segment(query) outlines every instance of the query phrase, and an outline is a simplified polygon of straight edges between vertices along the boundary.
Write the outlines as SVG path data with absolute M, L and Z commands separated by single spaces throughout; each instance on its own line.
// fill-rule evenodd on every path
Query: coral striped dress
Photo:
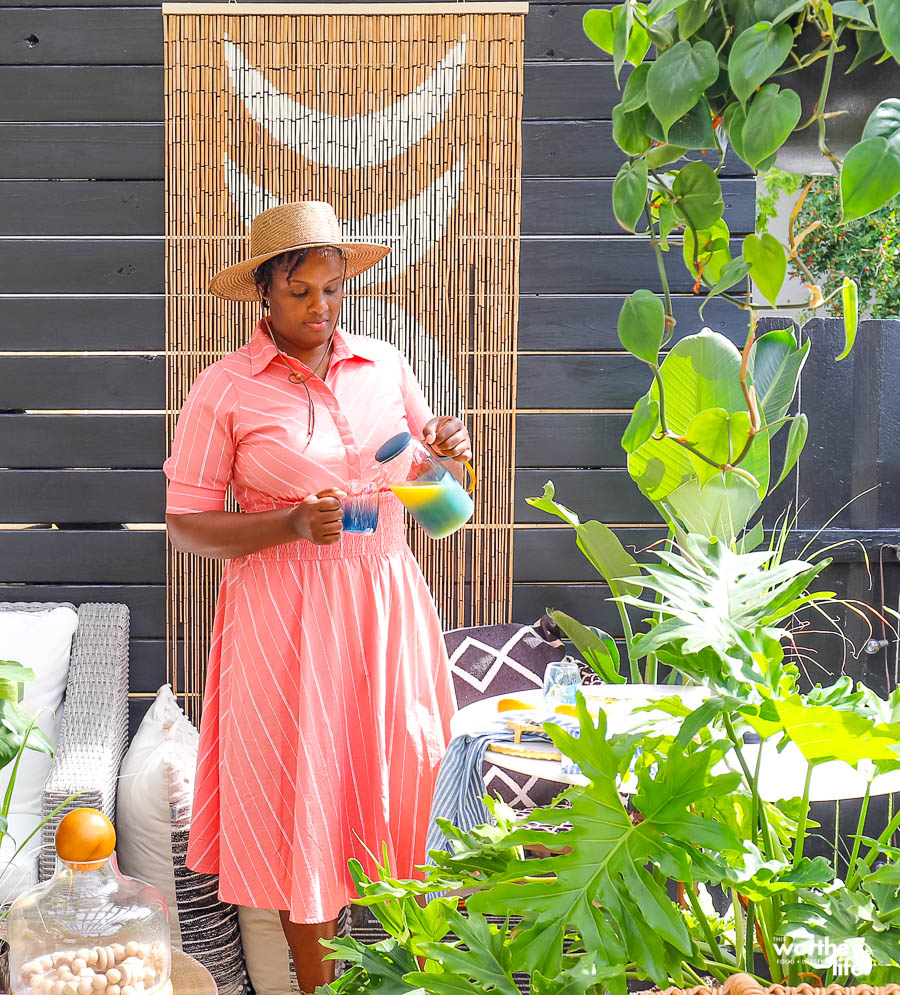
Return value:
M 337 544 L 321 547 L 303 539 L 227 561 L 218 599 L 205 694 L 188 862 L 195 871 L 220 874 L 220 897 L 241 905 L 288 910 L 296 923 L 333 920 L 354 893 L 346 862 L 356 856 L 371 873 L 368 851 L 380 855 L 385 843 L 395 872 L 406 877 L 423 858 L 433 781 L 447 741 L 453 705 L 446 653 L 432 596 L 406 542 L 401 507 L 394 495 L 383 493 L 377 532 L 371 536 L 344 533 Z M 172 454 L 163 467 L 169 480 L 167 511 L 178 514 L 222 509 L 229 485 L 244 513 L 293 505 L 312 493 L 375 476 L 374 453 L 383 441 L 402 430 L 418 435 L 432 414 L 408 363 L 393 346 L 337 329 L 327 377 L 308 381 L 316 409 L 314 436 L 308 446 L 306 390 L 288 379 L 289 370 L 260 324 L 248 344 L 201 371 L 178 418 Z

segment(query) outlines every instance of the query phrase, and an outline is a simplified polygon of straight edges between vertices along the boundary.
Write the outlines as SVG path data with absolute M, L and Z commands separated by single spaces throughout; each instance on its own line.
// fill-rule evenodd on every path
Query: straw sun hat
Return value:
M 264 261 L 287 251 L 314 247 L 335 246 L 341 250 L 347 262 L 346 275 L 348 279 L 366 270 L 388 255 L 391 250 L 387 245 L 347 241 L 341 231 L 340 225 L 332 207 L 327 202 L 306 200 L 281 205 L 262 212 L 254 218 L 251 224 L 249 257 L 243 261 L 219 271 L 210 282 L 209 291 L 218 297 L 231 300 L 252 301 L 259 299 L 252 272 Z

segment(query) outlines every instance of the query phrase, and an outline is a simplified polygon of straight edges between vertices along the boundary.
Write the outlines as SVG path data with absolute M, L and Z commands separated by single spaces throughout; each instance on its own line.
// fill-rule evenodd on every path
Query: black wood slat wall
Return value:
M 44 526 L 0 530 L 0 597 L 21 600 L 121 600 L 132 609 L 132 692 L 149 696 L 165 678 L 163 487 L 164 426 L 162 27 L 159 0 L 57 0 L 53 3 L 25 1 L 0 9 L 0 330 L 0 463 L 0 524 Z M 560 498 L 584 515 L 616 524 L 627 544 L 642 548 L 660 536 L 653 511 L 629 483 L 619 442 L 629 407 L 647 385 L 645 369 L 620 351 L 615 322 L 624 295 L 640 286 L 657 287 L 655 267 L 646 246 L 617 229 L 610 207 L 610 186 L 623 158 L 611 139 L 610 111 L 617 99 L 611 66 L 582 34 L 583 4 L 536 2 L 526 19 L 520 346 L 514 616 L 530 622 L 549 604 L 620 633 L 607 590 L 575 547 L 571 534 L 529 508 L 523 500 L 552 476 Z M 825 327 L 805 380 L 804 406 L 812 416 L 811 449 L 799 473 L 803 529 L 813 529 L 856 492 L 879 481 L 882 489 L 838 518 L 834 527 L 861 532 L 874 559 L 884 542 L 897 541 L 898 375 L 887 343 L 873 334 L 842 367 L 833 367 L 835 329 Z M 723 174 L 728 223 L 736 236 L 753 229 L 754 185 L 744 165 L 730 154 Z M 698 306 L 675 250 L 670 261 L 679 337 L 699 328 Z M 836 567 L 834 586 L 872 605 L 883 595 L 859 562 Z M 703 322 L 740 342 L 744 325 L 730 306 L 713 301 Z M 884 552 L 885 597 L 897 602 L 897 564 Z M 851 671 L 884 677 L 885 656 L 848 664 Z M 840 651 L 825 650 L 831 671 L 838 669 Z M 135 722 L 149 697 L 133 700 Z

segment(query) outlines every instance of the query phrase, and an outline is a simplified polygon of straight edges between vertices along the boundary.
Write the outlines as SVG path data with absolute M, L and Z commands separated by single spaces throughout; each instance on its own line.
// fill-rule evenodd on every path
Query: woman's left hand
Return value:
M 423 428 L 423 440 L 437 456 L 463 462 L 471 461 L 472 456 L 472 446 L 468 430 L 461 420 L 455 417 L 441 416 L 430 420 Z

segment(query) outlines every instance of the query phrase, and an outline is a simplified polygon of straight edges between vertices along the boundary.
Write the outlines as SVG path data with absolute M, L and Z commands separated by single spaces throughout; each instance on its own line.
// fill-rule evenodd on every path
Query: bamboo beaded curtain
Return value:
M 478 481 L 475 517 L 459 534 L 436 543 L 410 527 L 410 542 L 436 598 L 445 627 L 508 621 L 511 609 L 519 227 L 520 222 L 524 4 L 189 4 L 163 4 L 165 34 L 167 423 L 169 441 L 188 390 L 201 369 L 248 341 L 258 316 L 258 305 L 219 300 L 205 290 L 214 272 L 246 257 L 250 222 L 261 210 L 296 199 L 321 199 L 333 204 L 347 237 L 392 245 L 388 259 L 349 282 L 341 317 L 344 329 L 392 341 L 410 360 L 436 413 L 462 415 L 471 430 Z M 167 566 L 168 676 L 192 718 L 199 714 L 221 564 L 170 551 Z

